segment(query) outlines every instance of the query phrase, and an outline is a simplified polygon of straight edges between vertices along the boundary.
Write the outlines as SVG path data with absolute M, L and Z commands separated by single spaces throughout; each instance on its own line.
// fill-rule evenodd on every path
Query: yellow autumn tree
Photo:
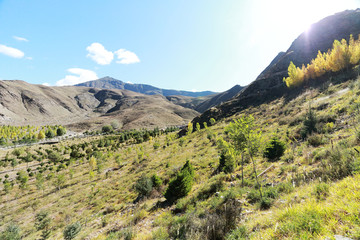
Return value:
M 355 41 L 352 35 L 350 35 L 349 44 L 349 51 L 351 55 L 350 58 L 350 64 L 352 64 L 354 65 L 359 63 L 360 59 L 360 34 L 357 40 Z
M 283 79 L 284 82 L 286 83 L 287 87 L 295 87 L 300 85 L 304 80 L 304 74 L 300 68 L 295 66 L 295 64 L 291 61 L 289 66 L 288 69 L 288 77 Z
M 336 72 L 346 69 L 352 66 L 360 63 L 360 34 L 356 41 L 351 34 L 348 42 L 344 39 L 340 40 L 342 41 L 335 40 L 331 49 L 327 52 L 322 53 L 319 50 L 315 59 L 312 59 L 310 63 L 305 67 L 303 64 L 301 69 L 293 64 L 291 61 L 288 68 L 288 77 L 283 79 L 288 87 L 292 87 L 297 86 L 310 79 L 314 79 L 318 78 L 322 76 L 326 73 L 331 71 Z

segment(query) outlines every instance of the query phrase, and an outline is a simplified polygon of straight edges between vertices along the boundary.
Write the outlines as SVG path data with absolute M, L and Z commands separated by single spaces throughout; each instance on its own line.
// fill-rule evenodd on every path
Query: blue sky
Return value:
M 18 79 L 37 84 L 66 85 L 108 76 L 128 82 L 149 84 L 163 88 L 185 90 L 200 90 L 225 91 L 236 84 L 245 85 L 253 81 L 279 52 L 287 50 L 293 40 L 311 24 L 330 14 L 348 9 L 360 8 L 360 0 L 344 0 L 340 1 L 324 0 L 306 0 L 302 1 L 276 0 L 271 1 L 265 0 L 186 0 L 170 1 L 162 0 L 142 1 L 104 0 L 100 1 L 90 0 L 71 1 L 67 0 L 0 0 L 0 79 L 7 80 Z

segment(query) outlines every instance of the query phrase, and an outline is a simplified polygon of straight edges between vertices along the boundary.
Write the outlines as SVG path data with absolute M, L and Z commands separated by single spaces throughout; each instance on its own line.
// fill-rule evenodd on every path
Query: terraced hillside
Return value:
M 128 133 L 91 137 L 80 140 L 70 140 L 53 145 L 32 147 L 16 153 L 12 150 L 2 151 L 1 186 L 1 231 L 5 233 L 8 226 L 18 226 L 24 239 L 36 239 L 45 231 L 34 227 L 36 215 L 45 210 L 49 220 L 50 239 L 62 239 L 65 228 L 78 221 L 81 227 L 76 239 L 281 239 L 322 239 L 336 235 L 346 236 L 356 239 L 360 237 L 358 228 L 360 152 L 358 126 L 359 116 L 358 107 L 360 88 L 360 79 L 350 79 L 342 83 L 328 82 L 316 88 L 309 89 L 291 99 L 282 98 L 253 108 L 249 108 L 232 117 L 219 122 L 211 121 L 213 125 L 176 139 L 176 132 L 161 135 L 159 131 L 144 133 Z M 231 124 L 235 119 L 244 119 L 250 115 L 254 116 L 253 132 L 259 148 L 251 156 L 245 147 L 243 154 L 234 145 Z M 188 159 L 195 172 L 190 190 L 185 196 L 172 201 L 164 197 L 170 184 Z M 284 144 L 285 151 L 274 159 L 268 154 L 274 139 Z M 33 161 L 29 163 L 21 162 L 30 153 Z M 14 167 L 10 165 L 13 158 L 21 164 Z M 309 126 L 315 127 L 311 132 Z

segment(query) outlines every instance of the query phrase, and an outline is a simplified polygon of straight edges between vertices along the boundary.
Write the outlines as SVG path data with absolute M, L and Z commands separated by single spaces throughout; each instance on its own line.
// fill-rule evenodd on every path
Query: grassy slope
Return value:
M 352 152 L 351 158 L 356 162 L 359 157 L 352 149 L 357 146 L 350 107 L 359 97 L 358 80 L 350 90 L 346 90 L 350 82 L 330 87 L 320 93 L 318 89 L 310 90 L 287 103 L 284 99 L 249 109 L 239 114 L 253 114 L 258 125 L 262 128 L 264 142 L 277 133 L 287 144 L 287 151 L 280 161 L 273 163 L 268 162 L 259 155 L 256 159 L 259 173 L 273 165 L 271 169 L 260 177 L 260 182 L 277 185 L 282 182 L 284 187 L 274 189 L 279 193 L 270 209 L 260 211 L 258 203 L 249 203 L 249 196 L 254 190 L 254 179 L 251 165 L 247 164 L 245 168 L 246 187 L 241 187 L 240 166 L 231 174 L 213 174 L 218 164 L 218 154 L 214 137 L 209 141 L 207 129 L 196 132 L 187 137 L 182 147 L 179 140 L 174 138 L 173 134 L 157 137 L 146 143 L 135 145 L 124 145 L 115 151 L 108 148 L 102 148 L 104 163 L 103 170 L 90 179 L 88 160 L 78 160 L 58 173 L 66 175 L 66 183 L 59 192 L 52 184 L 53 180 L 46 181 L 44 194 L 35 188 L 35 179 L 30 177 L 28 189 L 20 190 L 16 185 L 10 194 L 6 195 L 2 191 L 0 208 L 1 230 L 12 220 L 19 224 L 26 239 L 36 239 L 41 234 L 34 229 L 34 216 L 42 209 L 48 210 L 52 218 L 52 232 L 51 239 L 61 239 L 64 227 L 70 223 L 80 221 L 83 227 L 77 239 L 110 239 L 109 230 L 118 231 L 112 235 L 124 236 L 129 229 L 135 233 L 135 239 L 159 239 L 168 237 L 166 231 L 172 232 L 174 224 L 185 218 L 192 222 L 201 222 L 204 216 L 217 211 L 230 197 L 239 200 L 243 207 L 238 226 L 245 226 L 247 238 L 256 239 L 277 239 L 312 238 L 319 239 L 336 234 L 347 235 L 356 238 L 360 237 L 358 210 L 360 193 L 358 192 L 360 177 L 357 173 L 341 180 L 333 179 L 327 183 L 328 190 L 319 191 L 322 195 L 316 194 L 319 183 L 319 175 L 325 171 L 322 163 L 331 158 L 336 148 L 345 156 Z M 161 207 L 153 207 L 159 202 L 165 201 L 161 194 L 166 188 L 166 184 L 187 159 L 191 160 L 196 172 L 196 181 L 189 196 L 178 201 L 177 205 Z M 335 118 L 334 127 L 327 132 L 319 134 L 320 145 L 316 147 L 310 145 L 308 141 L 298 141 L 296 145 L 288 140 L 299 135 L 303 117 L 309 106 L 310 101 L 319 119 Z M 155 173 L 163 179 L 164 184 L 159 191 L 153 191 L 150 197 L 137 203 L 133 203 L 137 196 L 132 186 L 143 173 L 150 176 Z M 231 119 L 227 119 L 210 128 L 211 133 L 225 137 L 224 128 Z M 58 147 L 65 157 L 69 155 L 66 147 L 74 143 L 70 141 L 62 143 Z M 120 153 L 121 168 L 105 174 L 106 169 L 118 166 L 114 158 Z M 201 238 L 201 232 L 193 231 L 192 239 Z M 155 150 L 153 146 L 154 142 L 159 142 L 161 147 Z M 70 168 L 74 173 L 74 177 L 70 178 Z M 180 214 L 171 213 L 176 208 Z M 85 142 L 93 139 L 75 141 Z M 265 192 L 271 188 L 263 188 Z M 233 233 L 240 232 L 240 228 Z

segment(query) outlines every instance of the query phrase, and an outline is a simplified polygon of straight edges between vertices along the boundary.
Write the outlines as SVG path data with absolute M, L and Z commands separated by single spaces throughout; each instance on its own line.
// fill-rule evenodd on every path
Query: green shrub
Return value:
M 5 240 L 21 240 L 22 238 L 21 233 L 20 235 L 20 230 L 19 226 L 13 223 L 10 223 L 6 228 L 0 235 L 0 239 Z
M 152 231 L 152 238 L 150 239 L 157 240 L 167 240 L 169 239 L 169 235 L 166 229 L 167 228 L 160 227 L 156 229 L 157 230 Z
M 153 187 L 155 188 L 159 188 L 162 184 L 162 181 L 160 177 L 155 174 L 151 177 Z
M 272 205 L 274 200 L 268 197 L 263 197 L 260 202 L 260 208 L 261 210 L 265 210 L 269 209 Z
M 323 144 L 323 139 L 321 135 L 317 134 L 309 136 L 307 141 L 309 145 L 314 146 L 312 147 L 317 147 Z
M 276 199 L 277 198 L 279 194 L 277 188 L 273 187 L 267 187 L 269 188 L 265 188 L 264 191 L 264 196 L 272 199 Z
M 321 165 L 322 167 L 321 172 L 323 179 L 337 180 L 341 179 L 350 175 L 356 170 L 356 166 L 357 162 L 353 160 L 355 158 L 354 157 L 351 152 L 345 151 L 340 151 L 338 147 L 335 148 L 335 149 L 329 152 L 329 156 L 327 160 L 323 160 Z
M 79 232 L 80 232 L 81 228 L 81 224 L 78 222 L 71 224 L 67 226 L 66 227 L 64 231 L 63 230 L 63 235 L 65 240 L 70 240 L 74 239 Z
M 135 189 L 137 193 L 138 193 L 140 197 L 147 196 L 149 195 L 153 188 L 153 184 L 152 179 L 144 175 L 140 177 L 135 184 Z
M 226 236 L 226 240 L 235 240 L 248 239 L 248 233 L 245 227 L 246 226 L 241 226 L 239 227 L 234 230 L 229 234 Z
M 280 140 L 276 137 L 273 137 L 266 145 L 264 152 L 264 157 L 265 157 L 269 159 L 269 161 L 274 161 L 279 159 L 284 153 L 286 149 L 286 147 L 285 143 Z
M 326 198 L 329 194 L 329 190 L 330 188 L 329 184 L 322 182 L 320 183 L 315 186 L 314 193 L 316 197 L 318 200 L 322 200 Z
M 106 125 L 102 127 L 102 132 L 105 133 L 109 133 L 113 131 L 113 127 L 110 125 Z
M 252 204 L 260 201 L 261 197 L 260 199 L 260 195 L 259 192 L 255 189 L 252 188 L 248 194 L 247 193 L 247 198 L 248 202 Z
M 58 127 L 60 128 L 57 128 L 56 132 L 57 136 L 62 136 L 66 134 L 66 128 L 62 127 Z
M 55 137 L 55 132 L 51 129 L 49 128 L 45 133 L 46 138 L 51 138 Z
M 279 193 L 287 193 L 287 194 L 292 192 L 294 189 L 293 184 L 290 182 L 284 182 L 280 183 L 277 187 Z
M 153 145 L 154 150 L 156 150 L 160 147 L 160 143 L 156 141 Z
M 176 177 L 170 181 L 169 185 L 164 195 L 166 199 L 170 202 L 173 202 L 180 198 L 185 197 L 191 190 L 193 184 L 194 178 L 194 171 L 192 166 L 190 162 L 188 160 L 178 173 Z

